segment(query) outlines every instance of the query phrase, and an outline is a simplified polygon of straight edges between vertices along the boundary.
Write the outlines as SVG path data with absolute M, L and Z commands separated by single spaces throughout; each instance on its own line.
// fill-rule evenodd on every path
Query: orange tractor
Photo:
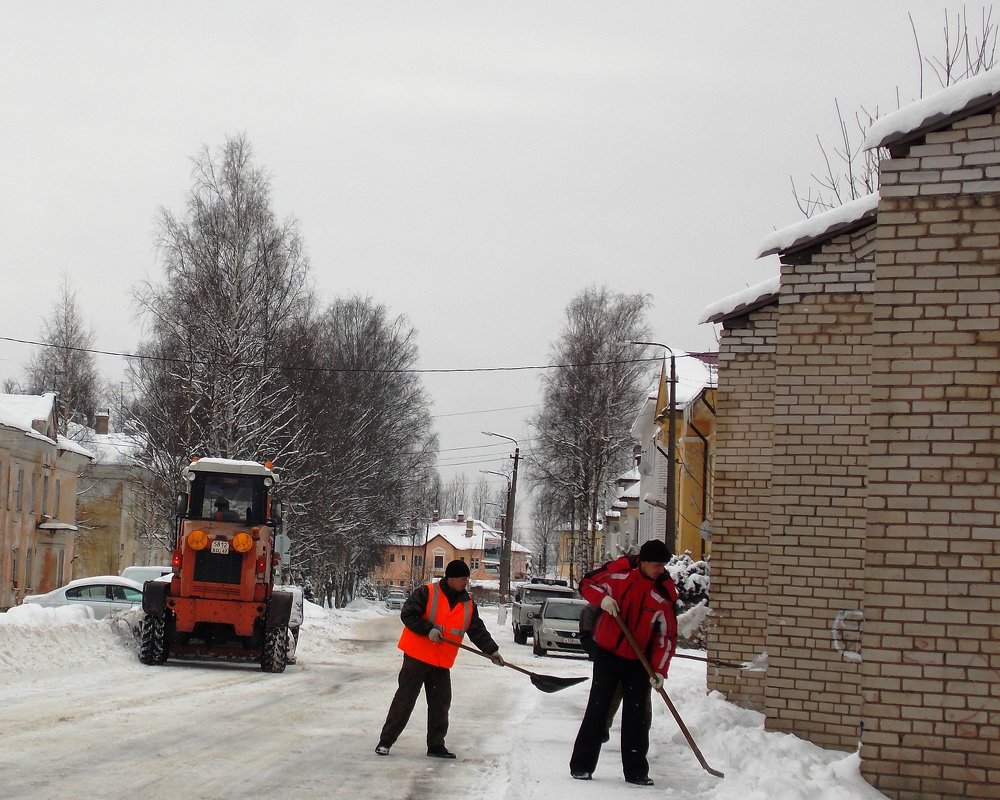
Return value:
M 173 545 L 172 574 L 144 583 L 139 658 L 145 664 L 162 664 L 170 657 L 181 656 L 257 660 L 265 672 L 283 672 L 287 662 L 288 628 L 293 598 L 290 592 L 274 589 L 274 572 L 279 560 L 275 544 L 281 528 L 281 507 L 270 495 L 279 478 L 268 463 L 201 457 L 182 470 L 190 490 L 179 495 Z

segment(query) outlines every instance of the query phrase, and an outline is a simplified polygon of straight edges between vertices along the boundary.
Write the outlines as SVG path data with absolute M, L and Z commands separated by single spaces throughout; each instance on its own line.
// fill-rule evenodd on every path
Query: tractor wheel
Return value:
M 279 673 L 284 671 L 287 661 L 288 632 L 286 627 L 270 628 L 266 630 L 263 649 L 261 656 L 261 669 L 266 672 Z
M 524 628 L 520 626 L 514 626 L 514 632 L 513 636 L 515 644 L 524 645 L 527 643 L 527 634 Z
M 143 664 L 154 665 L 161 665 L 167 660 L 168 654 L 167 631 L 167 621 L 164 615 L 152 615 L 148 614 L 144 617 L 141 628 L 139 659 Z

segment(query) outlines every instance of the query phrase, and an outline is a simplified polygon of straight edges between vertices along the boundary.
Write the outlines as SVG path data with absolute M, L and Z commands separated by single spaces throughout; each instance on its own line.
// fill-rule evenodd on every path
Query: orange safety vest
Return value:
M 438 667 L 451 668 L 455 662 L 461 642 L 472 621 L 473 604 L 471 600 L 462 602 L 451 607 L 438 582 L 428 583 L 429 595 L 423 617 L 442 631 L 443 639 L 442 643 L 434 643 L 426 636 L 419 635 L 405 626 L 399 640 L 398 647 L 405 653 L 413 658 Z

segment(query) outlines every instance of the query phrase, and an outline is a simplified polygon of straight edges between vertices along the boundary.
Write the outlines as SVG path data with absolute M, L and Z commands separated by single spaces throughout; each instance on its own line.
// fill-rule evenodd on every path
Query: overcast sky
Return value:
M 193 153 L 243 131 L 272 178 L 275 212 L 299 218 L 319 296 L 365 294 L 408 317 L 418 331 L 423 369 L 545 365 L 570 298 L 595 283 L 652 295 L 655 339 L 684 350 L 714 349 L 715 330 L 696 321 L 704 306 L 777 273 L 775 258 L 754 261 L 757 246 L 769 232 L 803 219 L 790 194 L 789 175 L 805 186 L 822 164 L 815 137 L 836 144 L 835 98 L 851 114 L 860 104 L 888 111 L 917 95 L 917 62 L 907 12 L 913 13 L 925 51 L 940 52 L 945 5 L 925 0 L 810 0 L 603 2 L 241 2 L 153 3 L 4 2 L 0 38 L 0 236 L 4 301 L 0 337 L 35 339 L 65 271 L 103 350 L 133 350 L 142 332 L 131 312 L 131 288 L 140 278 L 160 276 L 152 239 L 157 207 L 182 211 Z M 539 401 L 538 371 L 428 375 L 445 476 L 503 467 L 507 450 L 479 434 L 489 428 L 530 444 L 526 421 Z M 0 378 L 20 376 L 30 348 L 0 340 Z M 109 378 L 121 375 L 120 359 L 101 357 L 97 363 Z

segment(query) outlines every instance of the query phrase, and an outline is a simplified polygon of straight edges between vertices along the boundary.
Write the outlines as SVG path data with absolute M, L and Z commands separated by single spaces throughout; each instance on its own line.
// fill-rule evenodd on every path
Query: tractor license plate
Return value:
M 228 540 L 214 540 L 211 545 L 211 552 L 214 554 L 228 554 L 230 550 L 230 546 Z

